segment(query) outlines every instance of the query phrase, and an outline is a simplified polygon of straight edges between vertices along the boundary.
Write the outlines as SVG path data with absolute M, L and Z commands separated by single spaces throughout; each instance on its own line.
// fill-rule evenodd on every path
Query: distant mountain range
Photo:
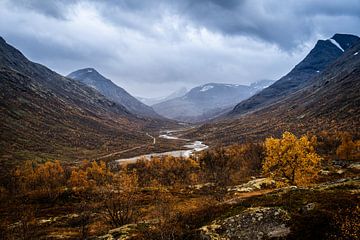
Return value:
M 122 105 L 132 113 L 140 116 L 154 118 L 161 118 L 152 108 L 146 105 L 128 93 L 127 91 L 113 83 L 112 81 L 108 79 L 103 76 L 93 68 L 86 68 L 75 71 L 71 73 L 66 77 L 68 77 L 81 82 L 95 89 L 109 99 L 117 103 Z
M 147 120 L 139 118 L 124 106 L 109 100 L 95 89 L 75 80 L 62 76 L 40 64 L 29 61 L 21 52 L 6 43 L 4 39 L 0 37 L 0 113 L 1 117 L 0 128 L 1 135 L 0 142 L 0 156 L 1 164 L 6 163 L 12 164 L 14 160 L 21 159 L 34 160 L 39 158 L 72 160 L 88 158 L 97 154 L 114 150 L 118 151 L 123 149 L 132 148 L 137 145 L 152 142 L 152 140 L 145 132 L 147 128 L 159 124 L 154 120 Z
M 347 34 L 335 34 L 333 37 L 327 40 L 319 40 L 307 56 L 286 75 L 267 88 L 248 99 L 239 103 L 231 112 L 231 114 L 241 114 L 261 108 L 273 103 L 302 88 L 312 83 L 312 78 L 318 75 L 342 55 L 344 51 L 348 49 L 359 41 L 359 37 Z
M 186 136 L 206 136 L 202 140 L 228 144 L 262 138 L 272 135 L 278 136 L 284 131 L 289 131 L 299 134 L 310 132 L 317 133 L 323 131 L 348 131 L 358 135 L 360 131 L 360 39 L 356 36 L 344 34 L 335 34 L 331 39 L 319 41 L 304 60 L 297 65 L 291 72 L 269 87 L 250 98 L 240 103 L 232 110 L 231 114 L 218 121 L 205 124 Z
M 274 81 L 268 80 L 264 80 L 252 84 L 249 86 L 245 85 L 233 84 L 211 83 L 196 87 L 192 89 L 183 96 L 161 102 L 152 106 L 156 112 L 165 117 L 181 121 L 197 122 L 207 120 L 213 118 L 236 105 L 236 103 L 251 96 L 257 92 L 270 85 Z
M 153 98 L 148 98 L 138 97 L 136 98 L 145 104 L 150 106 L 166 101 L 176 98 L 184 96 L 188 91 L 185 87 L 183 87 L 165 97 Z
M 190 138 L 195 136 L 209 142 L 217 142 L 222 144 L 235 143 L 244 140 L 267 137 L 271 135 L 278 135 L 287 130 L 297 133 L 341 130 L 360 133 L 360 38 L 354 35 L 336 34 L 331 38 L 326 40 L 319 40 L 307 56 L 286 75 L 274 83 L 268 80 L 254 83 L 249 86 L 233 84 L 211 83 L 196 87 L 187 92 L 183 91 L 169 96 L 167 100 L 153 105 L 153 109 L 138 100 L 91 68 L 82 69 L 72 73 L 67 77 L 62 76 L 40 64 L 31 62 L 19 51 L 8 44 L 0 36 L 0 112 L 1 116 L 0 129 L 0 160 L 10 164 L 15 159 L 81 159 L 95 157 L 100 153 L 123 150 L 152 143 L 153 139 L 148 135 L 148 131 L 157 131 L 171 123 L 158 115 L 182 121 L 197 122 L 217 118 L 191 131 L 185 137 Z

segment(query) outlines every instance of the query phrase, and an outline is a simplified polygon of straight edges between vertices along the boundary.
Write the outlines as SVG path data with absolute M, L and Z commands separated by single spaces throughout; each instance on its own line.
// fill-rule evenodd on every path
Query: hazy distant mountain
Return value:
M 343 52 L 359 41 L 359 37 L 347 34 L 335 34 L 333 37 L 327 40 L 319 40 L 307 56 L 286 75 L 267 88 L 256 94 L 250 98 L 239 103 L 230 114 L 241 114 L 258 109 L 259 108 L 264 107 L 279 100 L 296 91 L 312 83 L 311 79 L 322 72 L 327 67 L 331 64 L 343 54 Z
M 146 98 L 138 97 L 136 98 L 145 104 L 149 106 L 151 106 L 157 104 L 161 102 L 167 101 L 175 98 L 184 96 L 187 92 L 188 90 L 184 87 L 182 88 L 181 88 L 176 91 L 175 91 L 169 95 L 165 97 L 153 98 Z
M 268 87 L 276 81 L 272 80 L 260 80 L 262 81 L 258 81 L 250 84 L 250 89 L 251 87 L 252 91 L 251 93 L 254 94 Z
M 159 114 L 172 119 L 183 121 L 189 121 L 194 122 L 206 120 L 215 117 L 220 114 L 226 109 L 230 108 L 240 101 L 249 97 L 258 91 L 271 84 L 273 82 L 269 80 L 263 80 L 248 86 L 245 85 L 233 84 L 211 83 L 196 87 L 192 89 L 187 93 L 184 96 L 176 98 L 153 105 L 153 107 Z
M 0 112 L 1 116 L 0 127 L 1 136 L 0 147 L 0 159 L 8 159 L 12 161 L 4 161 L 10 163 L 17 159 L 33 160 L 40 156 L 44 158 L 64 158 L 73 160 L 86 157 L 91 157 L 91 153 L 105 152 L 112 149 L 124 149 L 139 143 L 149 143 L 149 137 L 138 132 L 147 123 L 142 119 L 138 119 L 123 106 L 110 101 L 94 89 L 89 87 L 82 83 L 62 76 L 42 65 L 30 61 L 19 51 L 8 44 L 0 36 Z
M 160 117 L 152 108 L 144 104 L 134 97 L 127 92 L 127 91 L 113 83 L 112 81 L 106 78 L 99 73 L 93 68 L 86 68 L 75 71 L 71 73 L 66 77 L 68 77 L 81 82 L 95 89 L 105 96 L 109 99 L 124 106 L 131 112 L 137 115 L 156 118 Z

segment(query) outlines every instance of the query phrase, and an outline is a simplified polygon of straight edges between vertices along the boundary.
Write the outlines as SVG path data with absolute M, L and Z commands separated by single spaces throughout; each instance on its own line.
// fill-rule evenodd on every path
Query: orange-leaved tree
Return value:
M 19 167 L 15 170 L 14 177 L 17 179 L 19 187 L 23 193 L 28 193 L 33 192 L 36 197 L 45 196 L 53 200 L 55 200 L 62 191 L 65 185 L 66 179 L 65 172 L 62 166 L 59 161 L 48 161 L 44 163 L 40 164 L 31 161 L 27 161 L 25 164 Z
M 338 148 L 337 147 L 336 153 L 339 159 L 344 160 L 359 160 L 360 158 L 360 140 L 354 141 L 353 142 L 352 136 L 348 133 L 343 133 L 341 137 L 341 143 Z
M 310 139 L 305 135 L 299 138 L 298 138 L 293 134 L 289 132 L 285 132 L 280 139 L 268 138 L 265 141 L 266 156 L 263 165 L 263 173 L 269 175 L 280 183 L 295 185 L 303 185 L 308 183 L 316 177 L 318 172 L 320 169 L 320 162 L 322 159 L 316 152 L 314 146 L 316 143 L 316 138 L 314 137 Z

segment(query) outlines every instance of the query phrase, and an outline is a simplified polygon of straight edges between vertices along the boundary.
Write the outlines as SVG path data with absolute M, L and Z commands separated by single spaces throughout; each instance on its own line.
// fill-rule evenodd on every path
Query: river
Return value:
M 188 149 L 184 150 L 178 150 L 159 153 L 153 153 L 142 155 L 137 156 L 130 158 L 119 159 L 115 162 L 122 163 L 132 163 L 136 162 L 139 158 L 151 159 L 153 157 L 159 157 L 169 155 L 175 157 L 188 157 L 192 155 L 193 153 L 202 151 L 208 148 L 207 144 L 206 146 L 202 141 L 195 141 L 191 142 L 189 141 L 191 140 L 179 138 L 173 134 L 180 131 L 167 130 L 159 135 L 159 138 L 163 138 L 169 140 L 169 141 L 176 140 L 184 140 L 190 142 L 187 144 L 183 146 Z

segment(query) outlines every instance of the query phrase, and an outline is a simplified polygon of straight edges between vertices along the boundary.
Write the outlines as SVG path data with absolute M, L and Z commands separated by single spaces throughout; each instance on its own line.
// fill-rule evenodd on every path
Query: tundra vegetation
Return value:
M 358 194 L 358 185 L 360 142 L 356 136 L 341 132 L 332 134 L 323 131 L 316 137 L 310 134 L 298 137 L 286 131 L 280 138 L 269 137 L 263 142 L 246 143 L 224 147 L 218 146 L 188 158 L 177 158 L 169 156 L 155 158 L 151 160 L 141 159 L 134 164 L 122 165 L 101 161 L 83 161 L 77 164 L 71 164 L 58 161 L 47 161 L 43 162 L 27 161 L 9 171 L 8 175 L 3 177 L 0 193 L 1 239 L 55 239 L 59 238 L 80 239 L 96 239 L 101 236 L 119 238 L 126 235 L 129 239 L 199 239 L 201 233 L 200 228 L 215 220 L 220 220 L 240 213 L 251 207 L 277 207 L 287 211 L 292 216 L 287 224 L 290 229 L 289 239 L 307 239 L 316 235 L 320 239 L 357 239 L 360 235 L 360 215 Z M 260 186 L 253 186 L 248 183 L 267 178 Z

